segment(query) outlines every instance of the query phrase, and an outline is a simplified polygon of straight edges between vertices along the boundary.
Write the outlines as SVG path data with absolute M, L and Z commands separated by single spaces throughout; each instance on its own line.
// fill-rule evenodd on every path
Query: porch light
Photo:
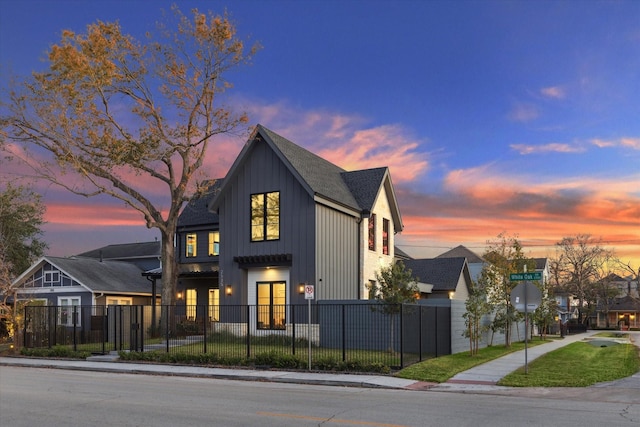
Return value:
M 454 297 L 455 292 L 454 291 L 450 291 L 449 294 L 449 299 L 453 299 Z
M 178 300 L 182 300 L 183 296 L 182 292 L 177 292 L 177 298 Z
M 633 314 L 630 315 L 630 320 L 635 320 L 635 315 Z
M 304 283 L 300 283 L 298 286 L 298 293 L 300 294 L 304 294 L 305 292 L 305 285 Z
M 232 295 L 232 286 L 230 285 L 226 285 L 225 291 L 226 295 Z

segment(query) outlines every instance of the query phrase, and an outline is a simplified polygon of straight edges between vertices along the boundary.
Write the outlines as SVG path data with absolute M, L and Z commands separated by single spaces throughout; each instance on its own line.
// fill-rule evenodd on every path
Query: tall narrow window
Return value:
M 209 238 L 208 247 L 209 245 L 208 254 L 210 256 L 218 256 L 219 254 L 219 247 L 220 233 L 217 231 L 213 232 L 209 232 Z
M 264 193 L 251 195 L 251 241 L 279 240 L 280 208 L 280 201 L 279 192 Z
M 382 243 L 382 250 L 383 254 L 388 255 L 389 255 L 389 223 L 390 223 L 388 219 L 383 219 Z
M 376 216 L 375 214 L 371 214 L 368 221 L 368 246 L 369 250 L 375 251 L 375 243 L 376 237 L 375 232 L 376 220 Z
M 186 315 L 188 320 L 196 320 L 197 297 L 197 293 L 196 289 L 186 289 L 186 295 L 185 299 L 186 307 Z
M 286 286 L 285 282 L 262 282 L 257 284 L 257 329 L 285 329 L 286 291 Z
M 195 233 L 191 233 L 186 235 L 186 254 L 185 252 L 186 257 L 196 257 L 197 253 L 197 236 Z
M 220 321 L 219 311 L 220 313 L 219 300 L 219 289 L 209 289 L 208 308 L 209 321 Z

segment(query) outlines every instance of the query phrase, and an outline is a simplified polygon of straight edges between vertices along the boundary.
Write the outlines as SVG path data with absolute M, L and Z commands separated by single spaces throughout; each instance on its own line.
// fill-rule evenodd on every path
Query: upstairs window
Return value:
M 44 271 L 44 283 L 49 285 L 60 282 L 60 272 L 58 271 Z
M 388 219 L 383 219 L 382 243 L 382 250 L 383 254 L 388 255 L 389 255 L 389 223 L 390 223 Z
M 375 251 L 376 247 L 375 243 L 376 237 L 375 229 L 376 223 L 376 215 L 372 213 L 368 220 L 368 249 L 372 251 Z
M 197 237 L 195 233 L 191 233 L 186 235 L 186 251 L 185 256 L 188 257 L 196 257 L 197 253 Z
M 208 251 L 208 255 L 211 256 L 219 256 L 219 247 L 220 233 L 217 231 L 213 232 L 209 232 Z
M 264 193 L 251 195 L 251 241 L 279 240 L 280 211 L 280 201 L 279 192 Z

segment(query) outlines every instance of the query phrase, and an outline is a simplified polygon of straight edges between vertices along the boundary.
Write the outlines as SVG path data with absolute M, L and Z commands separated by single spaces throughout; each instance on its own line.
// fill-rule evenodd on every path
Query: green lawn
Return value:
M 503 345 L 497 346 L 492 346 L 480 349 L 477 355 L 471 357 L 469 352 L 464 352 L 440 357 L 417 363 L 406 368 L 397 373 L 396 376 L 403 378 L 429 382 L 445 382 L 456 374 L 495 359 L 512 352 L 524 349 L 524 342 L 517 342 L 508 347 Z M 535 337 L 528 345 L 533 346 L 548 342 Z
M 524 367 L 508 375 L 500 381 L 499 385 L 523 387 L 583 387 L 606 381 L 611 381 L 633 375 L 640 369 L 640 361 L 638 349 L 634 344 L 622 344 L 600 347 L 584 342 L 576 342 L 540 357 L 528 365 L 528 374 L 524 374 Z

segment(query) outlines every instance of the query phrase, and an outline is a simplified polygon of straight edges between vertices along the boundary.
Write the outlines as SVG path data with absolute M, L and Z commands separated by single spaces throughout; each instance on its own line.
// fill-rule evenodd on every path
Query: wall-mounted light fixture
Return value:
M 177 298 L 178 300 L 182 300 L 183 296 L 183 293 L 181 292 L 177 292 Z
M 230 285 L 226 285 L 225 291 L 226 295 L 232 295 L 232 286 Z
M 300 283 L 298 286 L 298 293 L 300 294 L 304 294 L 305 292 L 305 285 L 304 283 Z
M 454 291 L 450 291 L 449 294 L 449 299 L 453 299 L 455 294 L 455 292 Z

